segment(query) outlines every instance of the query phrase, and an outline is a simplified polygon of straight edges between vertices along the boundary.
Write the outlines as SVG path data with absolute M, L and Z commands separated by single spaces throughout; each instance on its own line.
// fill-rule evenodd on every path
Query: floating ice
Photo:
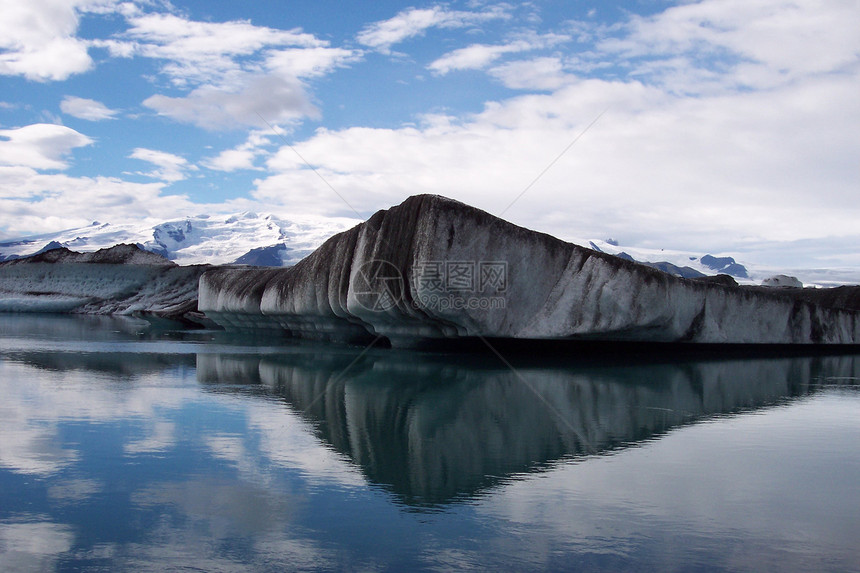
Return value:
M 683 279 L 637 263 L 558 240 L 550 236 L 521 228 L 464 204 L 438 196 L 422 195 L 375 215 L 365 223 L 333 237 L 293 268 L 271 270 L 218 268 L 205 273 L 200 280 L 199 309 L 227 328 L 270 328 L 296 336 L 352 340 L 384 336 L 394 345 L 410 345 L 431 339 L 466 337 L 499 337 L 521 339 L 595 339 L 670 342 L 788 344 L 856 344 L 860 338 L 860 313 L 808 300 L 813 294 L 797 297 L 765 289 L 744 288 L 725 283 Z M 483 282 L 493 269 L 504 272 L 504 281 Z

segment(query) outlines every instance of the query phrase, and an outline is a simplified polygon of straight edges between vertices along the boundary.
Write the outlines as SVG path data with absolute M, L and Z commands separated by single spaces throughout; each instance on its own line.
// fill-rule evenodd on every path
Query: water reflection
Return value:
M 610 365 L 543 367 L 533 361 L 511 369 L 491 357 L 443 356 L 388 352 L 361 355 L 314 353 L 273 356 L 197 355 L 198 381 L 239 390 L 243 385 L 263 385 L 316 426 L 318 436 L 358 465 L 370 480 L 388 487 L 406 504 L 444 504 L 461 497 L 470 497 L 512 475 L 538 470 L 559 460 L 599 454 L 654 438 L 674 427 L 710 417 L 772 405 L 807 394 L 823 385 L 856 380 L 860 372 L 858 357 L 850 356 L 677 363 L 617 367 Z
M 100 421 L 133 417 L 142 421 L 143 430 L 122 446 L 126 455 L 166 451 L 177 444 L 175 422 L 153 412 L 182 407 L 183 401 L 193 401 L 194 387 L 175 388 L 175 379 L 193 379 L 205 389 L 220 394 L 249 394 L 282 400 L 293 414 L 311 424 L 317 438 L 360 468 L 367 479 L 392 491 L 402 503 L 415 506 L 439 505 L 474 496 L 513 476 L 546 469 L 561 461 L 604 454 L 643 443 L 674 428 L 710 418 L 765 407 L 808 394 L 825 385 L 852 384 L 860 377 L 860 355 L 793 358 L 632 363 L 619 366 L 608 360 L 550 360 L 545 357 L 517 357 L 513 369 L 491 355 L 414 353 L 298 343 L 260 354 L 251 347 L 226 346 L 231 352 L 218 352 L 219 345 L 175 344 L 171 353 L 152 352 L 142 345 L 116 346 L 123 343 L 182 337 L 135 318 L 6 317 L 0 324 L 0 352 L 8 360 L 47 372 L 66 373 L 64 387 L 37 392 L 57 419 L 72 415 Z M 59 447 L 50 422 L 32 423 L 22 406 L 9 408 L 0 462 L 45 476 L 80 460 L 76 449 Z M 268 456 L 301 464 L 270 436 Z M 121 392 L 91 385 L 99 380 L 135 382 Z M 58 351 L 49 341 L 72 341 Z M 172 388 L 159 389 L 164 378 Z
M 157 329 L 139 321 L 37 317 L 15 320 L 0 318 L 0 570 L 102 569 L 115 570 L 461 569 L 583 570 L 672 569 L 682 562 L 702 569 L 856 569 L 860 559 L 855 546 L 859 475 L 856 460 L 858 393 L 850 388 L 860 376 L 859 356 L 631 363 L 574 359 L 549 363 L 545 357 L 517 357 L 513 371 L 492 356 L 424 354 L 297 343 L 261 346 L 212 334 Z

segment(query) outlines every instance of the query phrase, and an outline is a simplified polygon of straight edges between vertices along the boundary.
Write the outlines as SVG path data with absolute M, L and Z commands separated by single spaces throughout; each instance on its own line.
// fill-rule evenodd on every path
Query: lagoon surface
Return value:
M 267 339 L 244 340 L 216 332 L 171 330 L 134 319 L 0 315 L 0 571 L 163 570 L 228 571 L 338 570 L 803 571 L 860 571 L 860 356 L 626 360 L 623 356 L 509 357 L 509 365 L 493 354 L 421 353 Z

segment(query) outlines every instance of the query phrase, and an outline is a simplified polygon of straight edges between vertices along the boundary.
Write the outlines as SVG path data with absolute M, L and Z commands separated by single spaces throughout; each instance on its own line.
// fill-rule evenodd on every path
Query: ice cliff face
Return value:
M 481 336 L 526 339 L 593 339 L 707 343 L 854 344 L 860 340 L 860 313 L 766 292 L 678 278 L 640 264 L 564 242 L 547 235 L 521 228 L 474 208 L 443 197 L 422 194 L 375 215 L 366 222 L 331 238 L 312 254 L 290 269 L 213 269 L 200 278 L 199 309 L 227 328 L 271 328 L 296 336 L 342 340 L 361 340 L 383 335 L 395 346 L 407 346 L 434 339 Z
M 91 253 L 77 253 L 64 248 L 47 251 L 33 257 L 0 263 L 0 312 L 67 312 L 97 314 L 149 314 L 167 317 L 182 317 L 197 310 L 197 280 L 207 267 L 180 267 L 158 255 L 144 251 L 133 245 L 120 245 Z

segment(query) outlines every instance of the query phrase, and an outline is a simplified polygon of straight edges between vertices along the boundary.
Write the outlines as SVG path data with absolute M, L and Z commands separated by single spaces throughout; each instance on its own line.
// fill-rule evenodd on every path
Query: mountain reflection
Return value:
M 476 495 L 493 484 L 525 472 L 533 472 L 561 460 L 599 454 L 631 446 L 697 420 L 771 405 L 812 392 L 819 386 L 858 377 L 860 366 L 856 356 L 845 356 L 693 362 L 616 366 L 605 364 L 546 366 L 533 359 L 510 369 L 491 357 L 421 354 L 391 351 L 364 355 L 318 351 L 308 348 L 308 352 L 267 356 L 206 354 L 197 355 L 198 381 L 228 392 L 249 384 L 261 384 L 316 426 L 319 437 L 357 464 L 371 481 L 388 488 L 407 505 L 434 505 Z

